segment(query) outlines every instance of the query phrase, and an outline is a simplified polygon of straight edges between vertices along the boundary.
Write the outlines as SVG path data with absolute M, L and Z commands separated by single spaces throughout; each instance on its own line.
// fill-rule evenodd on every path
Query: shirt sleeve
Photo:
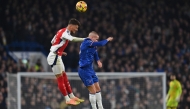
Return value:
M 95 61 L 98 61 L 99 59 L 98 53 L 96 49 L 96 53 L 95 51 L 94 56 Z
M 76 42 L 80 42 L 84 41 L 85 38 L 83 38 L 73 37 L 73 40 L 71 41 Z
M 74 39 L 73 36 L 69 35 L 71 34 L 66 31 L 64 31 L 61 36 L 61 39 L 66 39 L 70 41 L 72 41 Z
M 53 44 L 55 40 L 56 36 L 56 34 L 51 41 L 51 44 Z
M 96 42 L 90 41 L 87 43 L 89 47 L 90 46 L 104 46 L 108 41 L 107 40 L 104 40 Z
M 172 88 L 172 82 L 170 82 L 169 87 L 168 95 L 171 96 L 172 90 L 171 86 Z
M 178 82 L 178 91 L 177 96 L 181 96 L 182 92 L 182 88 L 180 82 Z

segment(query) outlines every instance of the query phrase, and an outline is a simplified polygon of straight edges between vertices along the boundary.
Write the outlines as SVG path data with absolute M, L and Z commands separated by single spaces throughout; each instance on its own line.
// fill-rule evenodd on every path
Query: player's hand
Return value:
M 98 67 L 101 68 L 102 68 L 102 65 L 101 61 L 97 61 Z
M 109 37 L 108 36 L 107 41 L 112 41 L 113 39 L 113 37 Z
M 67 56 L 67 53 L 65 52 L 64 51 L 62 55 L 64 56 Z

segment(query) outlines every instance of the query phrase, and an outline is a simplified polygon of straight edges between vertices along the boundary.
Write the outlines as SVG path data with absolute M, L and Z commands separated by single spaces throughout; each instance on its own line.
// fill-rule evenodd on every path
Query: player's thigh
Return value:
M 96 88 L 94 84 L 93 84 L 89 86 L 87 86 L 87 88 L 91 94 L 95 94 L 96 92 Z
M 59 56 L 51 52 L 48 54 L 47 61 L 49 65 L 51 65 L 56 64 L 58 57 Z
M 65 71 L 65 67 L 63 62 L 61 58 L 62 57 L 60 57 L 57 62 L 57 64 L 62 66 L 62 71 Z
M 54 65 L 61 65 L 63 70 L 64 71 L 65 71 L 65 67 L 63 62 L 61 56 L 59 56 L 51 52 L 50 52 L 47 58 L 47 61 L 49 65 L 51 65 L 52 68 Z
M 101 90 L 99 83 L 100 82 L 96 82 L 95 84 L 94 82 L 95 89 L 96 87 L 96 92 L 100 92 Z
M 55 75 L 59 75 L 62 74 L 63 70 L 63 68 L 61 64 L 59 65 L 54 65 L 52 66 L 52 70 Z
M 93 71 L 95 70 L 91 70 L 90 73 L 93 79 L 93 82 L 96 83 L 99 81 L 99 80 L 95 72 Z

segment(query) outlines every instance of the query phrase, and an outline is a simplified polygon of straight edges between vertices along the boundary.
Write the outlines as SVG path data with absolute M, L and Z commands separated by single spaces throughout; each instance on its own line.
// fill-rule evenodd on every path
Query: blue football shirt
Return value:
M 92 64 L 94 60 L 97 61 L 99 60 L 99 57 L 97 51 L 97 46 L 103 46 L 109 41 L 105 40 L 100 41 L 96 42 L 93 42 L 90 38 L 86 38 L 81 44 L 80 46 L 79 59 L 79 67 L 93 66 L 92 65 Z

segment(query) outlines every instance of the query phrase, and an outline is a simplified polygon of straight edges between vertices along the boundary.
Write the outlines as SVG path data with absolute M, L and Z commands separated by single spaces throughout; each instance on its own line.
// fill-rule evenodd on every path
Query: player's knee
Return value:
M 96 93 L 101 92 L 101 89 L 100 88 L 96 88 Z
M 96 92 L 100 92 L 101 91 L 101 87 L 100 89 L 99 85 L 94 88 L 96 88 Z
M 96 87 L 95 89 L 94 85 L 90 85 L 92 86 L 88 86 L 89 93 L 92 94 L 96 94 Z
M 89 90 L 90 94 L 96 94 L 96 90 Z
M 100 92 L 101 90 L 101 89 L 98 82 L 94 84 L 95 86 L 96 92 Z
M 55 74 L 56 78 L 60 78 L 58 77 L 62 76 L 61 72 L 60 74 Z

